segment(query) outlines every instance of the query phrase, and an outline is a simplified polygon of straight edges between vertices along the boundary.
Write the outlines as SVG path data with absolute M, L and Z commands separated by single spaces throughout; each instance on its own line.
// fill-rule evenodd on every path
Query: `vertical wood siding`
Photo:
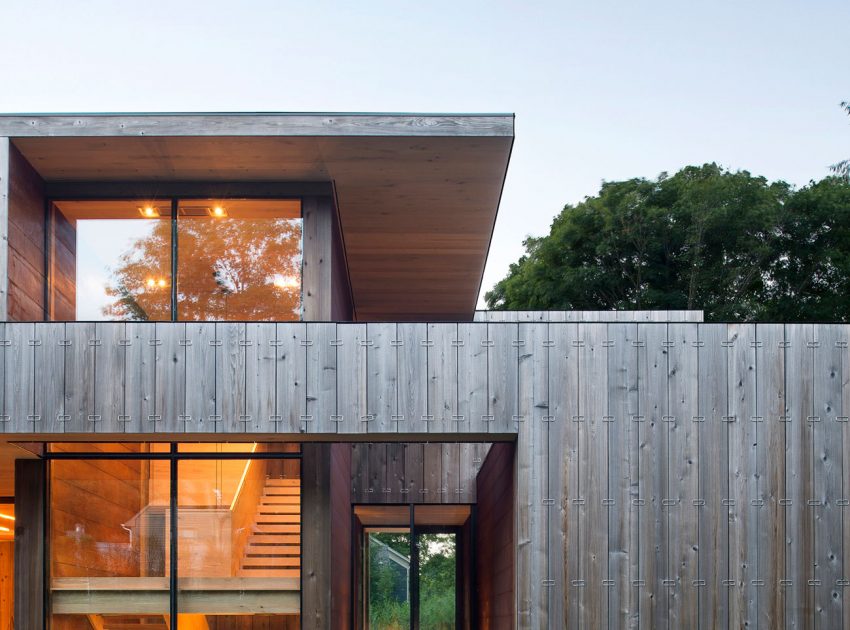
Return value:
M 462 444 L 443 449 L 439 442 L 498 441 L 515 435 L 516 622 L 518 627 L 699 627 L 847 627 L 850 620 L 850 445 L 850 327 L 825 324 L 707 324 L 691 321 L 569 321 L 530 312 L 510 321 L 489 320 L 462 324 L 287 324 L 7 323 L 0 325 L 0 431 L 17 436 L 106 433 L 146 434 L 168 432 L 291 434 L 302 432 L 345 436 L 369 434 L 371 443 L 390 442 L 351 462 L 370 485 L 352 488 L 356 496 L 380 494 L 383 501 L 470 501 L 473 486 L 455 466 L 482 457 Z

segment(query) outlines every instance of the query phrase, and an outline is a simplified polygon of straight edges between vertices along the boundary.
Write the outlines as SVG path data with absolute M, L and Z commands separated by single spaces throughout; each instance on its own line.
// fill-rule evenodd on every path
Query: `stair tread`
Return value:
M 300 545 L 300 535 L 296 534 L 253 534 L 248 537 L 248 544 L 281 545 Z
M 300 569 L 240 569 L 238 572 L 238 577 L 272 577 L 295 578 L 300 578 Z
M 300 479 L 284 478 L 267 478 L 265 486 L 293 486 L 300 487 Z
M 243 569 L 252 568 L 266 568 L 289 567 L 295 567 L 300 566 L 300 558 L 296 557 L 261 557 L 257 558 L 251 557 L 247 557 L 243 559 L 241 566 Z

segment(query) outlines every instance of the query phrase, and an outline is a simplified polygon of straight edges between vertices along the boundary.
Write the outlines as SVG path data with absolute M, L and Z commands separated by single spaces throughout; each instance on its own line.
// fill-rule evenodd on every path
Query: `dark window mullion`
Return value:
M 177 219 L 179 203 L 178 198 L 172 198 L 171 203 L 171 322 L 177 321 L 177 276 L 178 254 L 178 230 Z

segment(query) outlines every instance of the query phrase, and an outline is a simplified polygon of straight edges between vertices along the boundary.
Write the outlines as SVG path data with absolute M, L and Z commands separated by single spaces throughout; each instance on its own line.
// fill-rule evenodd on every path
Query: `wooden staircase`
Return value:
M 108 615 L 98 616 L 90 615 L 89 617 L 92 627 L 96 630 L 169 630 L 164 615 Z
M 239 577 L 273 577 L 300 578 L 300 479 L 269 478 L 266 481 L 258 506 L 251 533 L 246 544 L 238 573 Z

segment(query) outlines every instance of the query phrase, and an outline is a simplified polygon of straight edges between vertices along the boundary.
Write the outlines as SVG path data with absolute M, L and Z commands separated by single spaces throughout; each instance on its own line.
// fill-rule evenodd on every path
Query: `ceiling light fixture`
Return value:
M 143 218 L 158 218 L 161 216 L 158 208 L 154 206 L 150 205 L 146 205 L 146 206 L 138 208 L 139 212 Z
M 15 521 L 15 518 L 16 517 L 5 514 L 0 513 L 0 518 L 12 521 Z
M 218 205 L 209 209 L 208 211 L 211 217 L 216 218 L 223 218 L 227 217 L 227 210 L 222 206 Z

